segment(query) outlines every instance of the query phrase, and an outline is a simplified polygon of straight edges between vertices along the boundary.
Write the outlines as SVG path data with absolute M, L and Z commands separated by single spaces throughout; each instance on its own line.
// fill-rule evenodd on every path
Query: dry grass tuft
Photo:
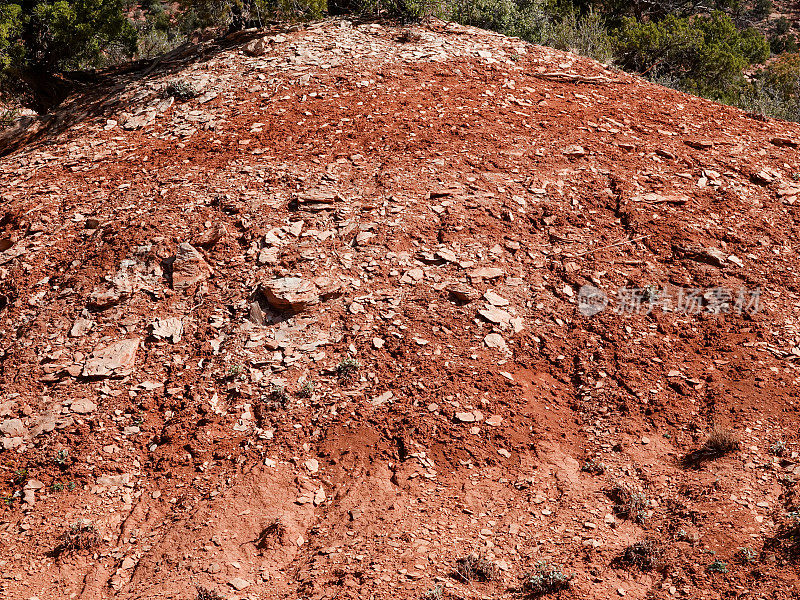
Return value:
M 468 583 L 473 581 L 484 582 L 492 581 L 498 577 L 498 569 L 496 565 L 481 555 L 471 554 L 461 558 L 456 561 L 456 568 L 453 574 L 454 578 L 465 583 Z
M 730 453 L 736 451 L 740 448 L 740 442 L 737 435 L 729 429 L 719 426 L 715 426 L 712 430 L 708 438 L 702 447 L 689 453 L 683 457 L 682 462 L 683 466 L 687 467 L 696 468 L 709 461 L 713 460 Z

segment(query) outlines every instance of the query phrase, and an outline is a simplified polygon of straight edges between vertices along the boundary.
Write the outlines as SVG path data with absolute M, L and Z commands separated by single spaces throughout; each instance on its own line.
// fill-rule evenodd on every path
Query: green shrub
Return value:
M 614 55 L 613 41 L 606 28 L 603 19 L 597 12 L 590 10 L 585 16 L 579 17 L 576 12 L 570 12 L 561 19 L 551 24 L 548 28 L 545 43 L 562 50 L 567 50 L 590 57 L 605 63 L 611 62 Z
M 208 27 L 224 27 L 233 30 L 239 30 L 251 26 L 263 26 L 265 22 L 272 19 L 296 20 L 319 19 L 327 12 L 327 0 L 178 0 L 182 10 L 183 30 L 187 32 Z
M 681 18 L 670 15 L 658 22 L 641 22 L 631 18 L 625 18 L 621 27 L 615 34 L 615 49 L 622 68 L 651 76 L 662 76 L 675 77 L 683 90 L 717 100 L 730 101 L 736 98 L 746 83 L 743 73 L 747 66 L 765 61 L 769 54 L 769 46 L 763 35 L 751 28 L 738 31 L 729 16 L 719 10 L 710 15 Z

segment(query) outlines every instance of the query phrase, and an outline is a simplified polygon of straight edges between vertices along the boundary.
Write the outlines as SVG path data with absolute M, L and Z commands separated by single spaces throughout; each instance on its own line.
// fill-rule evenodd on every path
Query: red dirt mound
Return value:
M 388 25 L 329 22 L 270 32 L 232 49 L 208 43 L 145 74 L 120 76 L 104 94 L 70 101 L 63 112 L 14 135 L 28 142 L 0 161 L 0 495 L 0 589 L 6 598 L 510 598 L 552 589 L 563 598 L 797 598 L 798 497 L 798 214 L 800 126 L 763 119 L 647 83 L 587 59 L 482 31 L 438 22 L 406 31 Z M 471 581 L 456 566 L 493 564 Z

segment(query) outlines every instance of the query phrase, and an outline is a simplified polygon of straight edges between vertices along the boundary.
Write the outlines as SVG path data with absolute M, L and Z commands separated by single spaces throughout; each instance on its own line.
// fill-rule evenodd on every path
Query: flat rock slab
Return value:
M 157 339 L 169 339 L 174 343 L 180 342 L 183 332 L 183 324 L 180 317 L 168 317 L 166 318 L 157 318 L 150 324 L 152 336 Z
M 71 412 L 79 414 L 88 414 L 92 412 L 97 409 L 97 405 L 89 399 L 85 398 L 81 398 L 72 402 L 70 407 Z
M 271 307 L 279 311 L 294 312 L 300 312 L 312 306 L 341 294 L 341 284 L 332 278 L 324 277 L 319 277 L 312 279 L 307 279 L 296 277 L 285 277 L 272 280 L 262 285 L 261 292 Z
M 82 377 L 90 378 L 105 377 L 123 377 L 133 372 L 136 354 L 141 339 L 137 337 L 119 341 L 93 351 L 84 364 L 81 374 Z

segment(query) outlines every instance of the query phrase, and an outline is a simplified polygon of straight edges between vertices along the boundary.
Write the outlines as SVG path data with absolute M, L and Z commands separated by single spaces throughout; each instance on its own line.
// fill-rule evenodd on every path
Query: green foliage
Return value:
M 559 49 L 567 50 L 593 58 L 601 62 L 609 63 L 613 58 L 613 40 L 606 28 L 602 18 L 597 12 L 591 10 L 584 17 L 579 17 L 576 12 L 571 12 L 548 27 L 544 42 Z
M 439 16 L 464 24 L 500 32 L 508 35 L 517 36 L 530 41 L 540 41 L 542 31 L 546 28 L 553 10 L 552 3 L 521 0 L 455 0 L 445 3 L 440 3 Z
M 40 70 L 48 73 L 95 66 L 101 59 L 105 50 L 113 43 L 121 43 L 132 55 L 136 48 L 136 32 L 124 13 L 123 0 L 19 0 L 15 2 L 0 0 L 0 65 L 21 70 Z
M 774 5 L 772 0 L 755 0 L 754 5 L 751 12 L 752 17 L 756 20 L 760 20 L 764 19 L 770 15 L 774 9 Z
M 727 563 L 717 559 L 708 566 L 707 570 L 710 572 L 723 574 L 728 572 L 728 567 Z
M 710 15 L 681 18 L 670 15 L 659 22 L 640 22 L 630 18 L 623 19 L 623 24 L 616 34 L 616 46 L 617 54 L 623 68 L 649 75 L 675 77 L 683 90 L 718 100 L 733 100 L 745 82 L 743 74 L 745 67 L 765 61 L 769 54 L 769 47 L 763 35 L 751 28 L 738 31 L 729 16 L 718 10 Z
M 743 90 L 736 104 L 744 109 L 771 117 L 787 120 L 800 121 L 800 54 L 787 52 L 755 74 L 749 86 Z
M 553 564 L 546 561 L 539 561 L 532 572 L 525 574 L 523 579 L 522 590 L 523 594 L 528 598 L 536 598 L 566 589 L 570 586 L 571 576 L 565 575 L 559 565 Z
M 13 4 L 0 4 L 0 69 L 6 69 L 13 63 L 19 60 L 24 51 L 21 38 L 22 26 L 22 9 L 19 5 Z
M 272 19 L 296 20 L 320 19 L 327 11 L 327 0 L 178 0 L 182 11 L 183 29 L 187 32 L 208 27 L 225 27 L 232 30 L 244 29 L 249 26 L 263 26 L 266 21 Z

